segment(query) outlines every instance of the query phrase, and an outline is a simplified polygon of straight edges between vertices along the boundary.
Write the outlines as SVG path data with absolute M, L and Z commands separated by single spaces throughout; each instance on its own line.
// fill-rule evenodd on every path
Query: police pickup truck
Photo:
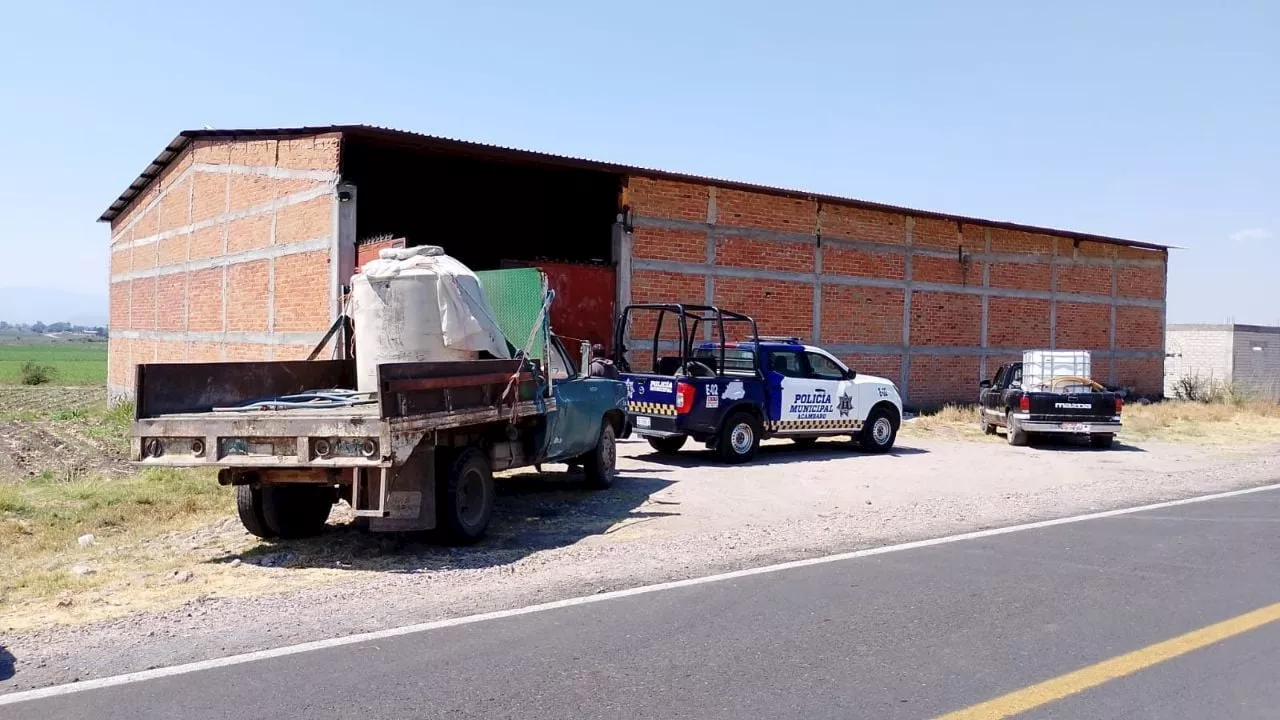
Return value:
M 902 402 L 895 384 L 884 378 L 858 374 L 823 349 L 802 344 L 798 338 L 760 338 L 753 318 L 711 306 L 676 304 L 628 305 L 619 317 L 614 344 L 614 360 L 628 393 L 628 428 L 662 454 L 679 452 L 689 438 L 704 443 L 726 463 L 744 463 L 754 458 L 762 438 L 785 437 L 807 446 L 826 436 L 851 436 L 867 452 L 885 452 L 892 449 L 902 417 Z M 645 330 L 652 328 L 652 341 L 641 348 L 627 348 L 626 335 L 639 330 L 643 317 Z M 726 326 L 738 331 L 726 336 Z

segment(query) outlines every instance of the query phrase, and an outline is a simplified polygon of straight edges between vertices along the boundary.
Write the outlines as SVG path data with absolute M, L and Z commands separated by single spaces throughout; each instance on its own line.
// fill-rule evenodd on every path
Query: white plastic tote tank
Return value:
M 357 365 L 357 390 L 377 391 L 377 366 L 383 363 L 461 361 L 478 359 L 481 351 L 499 358 L 510 357 L 507 344 L 477 278 L 469 268 L 448 255 L 438 245 L 399 249 L 385 249 L 351 279 L 351 308 Z

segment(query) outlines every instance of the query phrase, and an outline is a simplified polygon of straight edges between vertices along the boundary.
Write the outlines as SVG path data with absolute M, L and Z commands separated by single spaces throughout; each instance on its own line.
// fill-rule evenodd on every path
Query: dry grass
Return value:
M 1280 404 L 1255 400 L 1209 403 L 1170 400 L 1158 403 L 1125 405 L 1121 439 L 1136 441 L 1148 440 L 1218 445 L 1252 443 L 1280 439 Z M 913 436 L 929 436 L 987 441 L 1001 438 L 982 435 L 976 405 L 948 405 L 935 412 L 923 414 L 903 425 L 902 434 Z
M 207 524 L 233 513 L 232 492 L 218 485 L 208 473 L 153 470 L 122 478 L 64 480 L 55 475 L 45 475 L 24 482 L 0 484 L 0 616 L 8 620 L 10 613 L 21 606 L 50 605 L 60 600 L 64 607 L 78 595 L 107 587 L 140 569 L 156 571 L 154 564 L 143 569 L 124 549 L 150 538 Z M 78 543 L 79 536 L 93 534 L 96 543 L 83 549 Z M 76 575 L 71 570 L 78 565 L 93 569 L 91 574 Z M 170 563 L 181 562 L 181 557 L 160 558 Z
M 1280 404 L 1263 401 L 1244 400 L 1232 403 L 1207 403 L 1183 401 L 1169 401 L 1147 405 L 1127 405 L 1124 411 L 1124 428 L 1120 437 L 1135 440 L 1153 440 L 1210 444 L 1248 443 L 1280 439 Z
M 947 405 L 939 410 L 922 414 L 902 425 L 901 433 L 910 436 L 931 436 L 946 439 L 959 438 L 982 441 L 991 441 L 993 437 L 984 435 L 980 429 L 977 405 Z

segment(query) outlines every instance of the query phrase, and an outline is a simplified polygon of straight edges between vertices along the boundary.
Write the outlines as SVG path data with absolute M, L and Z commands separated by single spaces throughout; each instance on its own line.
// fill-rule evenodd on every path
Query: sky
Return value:
M 363 2 L 72 2 L 6 3 L 0 52 L 0 246 L 9 262 L 0 288 L 29 286 L 106 296 L 108 228 L 95 219 L 179 130 L 204 127 L 259 127 L 367 123 L 477 141 L 1171 245 L 1168 321 L 1280 323 L 1280 2 L 1157 2 L 787 2 Z

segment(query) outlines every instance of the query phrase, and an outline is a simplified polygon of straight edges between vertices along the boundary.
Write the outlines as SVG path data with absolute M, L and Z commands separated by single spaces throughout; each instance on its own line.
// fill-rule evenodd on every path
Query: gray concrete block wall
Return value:
M 1259 397 L 1280 400 L 1280 328 L 1262 328 L 1250 329 L 1246 326 L 1236 326 L 1233 337 L 1232 380 L 1236 387 L 1248 394 Z
M 1178 381 L 1185 376 L 1197 376 L 1204 379 L 1222 383 L 1229 382 L 1232 374 L 1233 354 L 1233 335 L 1230 325 L 1213 325 L 1187 326 L 1169 325 L 1166 331 L 1165 397 L 1176 397 L 1175 388 Z

